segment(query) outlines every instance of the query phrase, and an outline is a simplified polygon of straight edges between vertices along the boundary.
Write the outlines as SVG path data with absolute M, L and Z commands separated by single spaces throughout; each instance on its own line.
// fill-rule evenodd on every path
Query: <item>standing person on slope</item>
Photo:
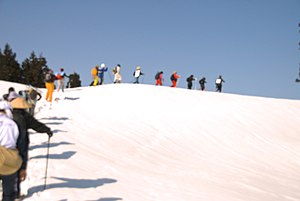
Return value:
M 91 86 L 97 86 L 99 83 L 98 73 L 99 65 L 96 65 L 96 66 L 92 68 L 91 73 L 92 77 L 92 81 L 90 85 Z
M 56 76 L 53 74 L 53 70 L 50 69 L 46 74 L 45 79 L 45 85 L 47 90 L 46 97 L 46 101 L 50 102 L 50 106 L 52 103 L 52 101 L 54 89 L 54 81 L 56 80 Z
M 11 107 L 8 102 L 4 101 L 0 101 L 0 159 L 0 180 L 2 180 L 2 201 L 15 201 L 15 195 L 14 188 L 18 170 L 21 166 L 22 160 L 17 149 L 17 141 L 19 137 L 19 132 L 17 124 L 9 117 L 8 113 L 11 114 Z
M 162 86 L 163 84 L 163 71 L 158 72 L 155 76 L 156 84 L 157 85 L 158 85 Z
M 32 106 L 27 103 L 25 99 L 21 97 L 19 97 L 14 99 L 14 100 L 10 102 L 13 109 L 13 118 L 16 123 L 17 123 L 19 131 L 19 136 L 17 144 L 17 148 L 19 149 L 20 153 L 20 155 L 23 161 L 21 167 L 18 172 L 17 178 L 16 189 L 16 197 L 17 199 L 20 195 L 21 190 L 20 187 L 20 183 L 26 179 L 27 173 L 26 168 L 27 170 L 28 155 L 29 147 L 29 143 L 30 143 L 28 130 L 31 129 L 39 133 L 47 133 L 49 137 L 50 138 L 53 134 L 50 128 L 45 125 L 37 120 L 25 110 L 29 108 Z
M 98 68 L 98 76 L 99 82 L 98 80 L 100 86 L 101 85 L 104 83 L 104 71 L 105 73 L 108 69 L 103 62 L 100 66 L 100 68 Z
M 216 86 L 216 91 L 218 92 L 222 92 L 222 83 L 224 82 L 225 84 L 225 79 L 224 81 L 221 75 L 219 75 L 219 76 L 216 80 L 215 82 Z
M 58 93 L 61 88 L 62 92 L 64 92 L 65 82 L 64 77 L 68 77 L 65 73 L 63 68 L 60 68 L 60 72 L 58 72 L 56 76 L 58 83 L 57 91 Z
M 114 83 L 116 84 L 117 83 L 121 83 L 122 77 L 120 73 L 121 67 L 120 63 L 119 65 L 118 63 L 116 67 L 115 66 L 113 70 L 114 78 Z
M 139 84 L 139 78 L 141 75 L 145 75 L 141 72 L 141 67 L 139 66 L 137 66 L 135 72 L 133 74 L 134 78 L 135 76 L 135 81 L 132 83 L 136 84 Z
M 178 72 L 176 71 L 174 71 L 170 78 L 172 83 L 171 87 L 177 88 L 176 87 L 178 78 L 182 77 L 176 73 Z
M 206 78 L 204 77 L 199 80 L 200 88 L 203 92 L 205 89 Z
M 187 80 L 187 85 L 188 89 L 192 89 L 192 85 L 194 80 L 195 80 L 194 75 L 190 75 L 187 79 L 186 82 Z

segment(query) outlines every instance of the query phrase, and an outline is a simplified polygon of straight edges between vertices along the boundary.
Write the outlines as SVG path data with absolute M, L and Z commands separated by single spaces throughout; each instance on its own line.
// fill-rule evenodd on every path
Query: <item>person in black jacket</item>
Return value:
M 28 158 L 29 142 L 30 144 L 28 129 L 32 129 L 40 133 L 47 133 L 50 139 L 51 136 L 52 138 L 53 133 L 49 127 L 35 119 L 35 118 L 26 111 L 26 109 L 30 109 L 31 105 L 27 103 L 25 99 L 21 97 L 17 97 L 19 98 L 16 98 L 10 102 L 13 109 L 13 120 L 17 123 L 19 131 L 19 137 L 17 141 L 17 147 L 20 153 L 21 157 L 23 161 L 20 170 L 18 171 L 16 199 L 20 196 L 20 183 L 26 179 L 26 178 L 27 171 L 26 173 Z
M 190 75 L 187 79 L 186 82 L 187 80 L 188 86 L 187 84 L 188 88 L 188 89 L 192 89 L 192 84 L 194 83 L 191 83 L 195 80 L 194 75 Z
M 216 91 L 221 93 L 222 91 L 222 85 L 225 81 L 220 74 L 219 76 L 216 80 L 215 82 L 216 86 Z
M 205 89 L 206 78 L 204 77 L 199 80 L 200 88 L 203 92 Z

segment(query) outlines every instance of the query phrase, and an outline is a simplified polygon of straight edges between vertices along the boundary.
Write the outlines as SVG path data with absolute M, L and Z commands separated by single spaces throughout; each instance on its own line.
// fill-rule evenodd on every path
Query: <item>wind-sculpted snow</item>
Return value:
M 88 200 L 111 201 L 123 200 L 132 201 L 300 201 L 300 101 L 246 96 L 144 85 L 123 84 L 111 85 L 66 90 L 64 94 L 54 94 L 61 99 L 53 103 L 52 110 L 43 100 L 38 103 L 36 117 L 54 130 L 54 135 L 51 139 L 50 147 L 47 188 L 43 191 L 47 150 L 47 135 L 32 132 L 28 178 L 23 187 L 29 189 L 28 200 Z M 3 93 L 7 90 L 1 88 Z

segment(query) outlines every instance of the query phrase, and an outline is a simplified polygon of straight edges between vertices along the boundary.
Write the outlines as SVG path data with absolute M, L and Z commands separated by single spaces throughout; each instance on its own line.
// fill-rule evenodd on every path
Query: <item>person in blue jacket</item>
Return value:
M 100 68 L 98 68 L 98 75 L 99 81 L 99 85 L 102 85 L 104 81 L 104 71 L 105 73 L 108 69 L 103 62 L 100 66 Z

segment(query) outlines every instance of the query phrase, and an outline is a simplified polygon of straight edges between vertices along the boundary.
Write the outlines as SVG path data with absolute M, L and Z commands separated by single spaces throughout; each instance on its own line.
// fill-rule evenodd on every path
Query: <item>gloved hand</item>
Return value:
M 53 132 L 51 130 L 47 132 L 47 133 L 50 139 L 53 135 Z

